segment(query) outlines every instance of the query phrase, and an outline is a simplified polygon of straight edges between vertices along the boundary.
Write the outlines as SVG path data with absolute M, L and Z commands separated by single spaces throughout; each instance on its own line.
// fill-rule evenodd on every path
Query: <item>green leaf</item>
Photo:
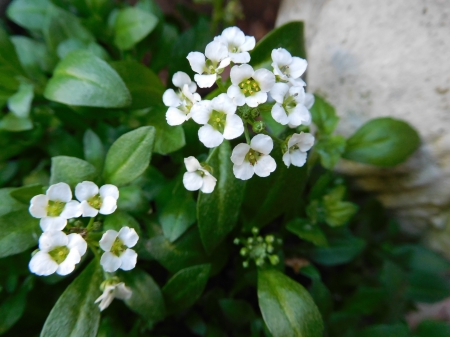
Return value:
M 7 14 L 8 18 L 17 24 L 29 30 L 41 30 L 45 25 L 47 20 L 47 16 L 54 6 L 49 0 L 14 0 L 10 5 L 7 10 Z
M 109 150 L 106 157 L 105 166 L 103 174 L 106 182 L 112 184 L 119 186 L 129 183 L 141 175 L 146 170 L 149 165 L 153 148 L 155 136 L 155 128 L 149 126 L 145 126 L 129 132 L 118 138 L 113 144 Z
M 335 129 L 338 123 L 339 118 L 336 114 L 334 107 L 327 102 L 321 97 L 314 94 L 315 100 L 314 104 L 310 110 L 312 117 L 312 121 L 317 127 L 320 134 L 327 135 L 331 135 Z
M 33 124 L 31 120 L 27 117 L 23 118 L 19 117 L 12 113 L 7 113 L 0 121 L 0 129 L 12 132 L 18 132 L 25 131 L 33 129 Z
M 172 243 L 162 235 L 151 238 L 147 243 L 146 247 L 152 256 L 162 265 L 168 270 L 173 273 L 175 273 L 184 268 L 209 262 L 205 252 L 202 246 L 198 230 L 195 228 L 191 228 L 179 238 L 179 239 Z
M 125 301 L 126 305 L 132 310 L 140 315 L 151 324 L 155 323 L 163 319 L 166 313 L 166 309 L 162 292 L 158 285 L 149 274 L 139 269 L 135 269 L 130 272 L 121 273 L 126 285 L 132 289 L 132 294 L 131 298 Z
M 271 56 L 272 50 L 280 47 L 289 51 L 291 55 L 303 58 L 306 58 L 306 55 L 304 43 L 304 26 L 303 22 L 296 21 L 292 21 L 273 30 L 262 39 L 258 43 L 252 51 L 250 64 L 255 68 L 265 67 L 266 68 L 270 68 L 272 61 Z
M 74 157 L 62 156 L 52 157 L 50 184 L 52 185 L 60 182 L 64 182 L 68 184 L 73 188 L 79 183 L 86 180 L 88 181 L 92 181 L 96 174 L 96 170 L 94 166 L 87 162 L 83 160 Z
M 163 207 L 159 213 L 159 221 L 161 224 L 165 237 L 171 242 L 173 242 L 179 238 L 190 226 L 194 224 L 197 218 L 196 211 L 196 203 L 190 194 L 185 194 L 181 195 L 176 195 L 171 198 L 167 204 Z
M 32 39 L 24 36 L 12 36 L 11 40 L 15 47 L 19 59 L 22 66 L 28 75 L 41 81 L 47 81 L 43 72 L 50 72 L 54 68 L 55 58 L 51 56 L 44 43 Z
M 166 57 L 171 53 L 173 47 L 177 40 L 179 35 L 176 27 L 172 24 L 164 23 L 161 28 L 159 36 L 155 37 L 150 41 L 150 45 L 145 47 L 150 47 L 152 51 L 152 56 L 150 65 L 154 72 L 159 72 L 163 68 L 170 64 L 172 61 L 170 57 Z
M 314 150 L 318 153 L 320 157 L 321 165 L 325 168 L 331 170 L 338 162 L 345 150 L 346 146 L 346 141 L 344 137 L 339 135 L 333 136 L 327 136 L 319 138 L 314 146 Z
M 114 27 L 114 34 L 115 32 L 114 42 L 117 47 L 122 50 L 128 50 L 147 36 L 156 26 L 158 22 L 158 18 L 153 14 L 135 7 L 126 7 L 128 8 L 121 9 L 117 15 Z
M 415 337 L 445 337 L 450 336 L 450 325 L 448 322 L 430 321 L 424 321 L 419 324 L 417 328 Z
M 186 144 L 185 135 L 182 125 L 172 126 L 168 125 L 166 120 L 165 115 L 167 111 L 167 107 L 158 106 L 160 107 L 151 108 L 146 119 L 146 124 L 154 126 L 156 130 L 155 139 L 155 143 L 154 152 L 165 155 L 171 153 L 180 149 Z
M 217 183 L 213 192 L 208 194 L 204 193 L 199 194 L 197 205 L 197 210 L 198 226 L 203 244 L 207 253 L 210 254 L 227 236 L 237 223 L 244 194 L 245 182 L 236 179 L 233 173 L 233 165 L 230 160 L 231 154 L 231 148 L 228 141 L 224 141 L 219 147 L 210 151 L 214 151 L 208 163 L 213 169 L 213 176 L 217 179 Z
M 363 330 L 358 332 L 358 337 L 409 337 L 409 331 L 407 326 L 403 324 L 394 324 L 390 325 L 384 324 L 386 325 L 377 325 L 369 327 Z M 430 337 L 432 336 L 427 336 Z
M 105 220 L 103 224 L 103 228 L 105 231 L 110 229 L 114 230 L 118 232 L 123 227 L 127 226 L 136 230 L 137 234 L 140 235 L 141 233 L 140 225 L 134 217 L 122 211 L 116 210 L 114 213 L 109 215 Z M 138 241 L 139 246 L 140 241 Z
M 20 210 L 10 212 L 1 216 L 0 219 L 0 258 L 20 253 L 36 245 L 37 245 L 38 239 L 42 232 L 39 226 L 39 220 L 33 217 L 29 214 L 28 209 L 18 209 Z
M 12 80 L 18 84 L 18 82 L 13 78 L 17 75 L 22 75 L 23 71 L 19 60 L 15 50 L 14 46 L 10 40 L 8 35 L 0 25 L 0 74 L 4 75 L 8 74 L 8 77 L 12 77 Z M 13 86 L 8 86 L 7 88 L 14 90 L 16 87 L 15 83 Z
M 358 207 L 356 204 L 342 200 L 344 196 L 346 189 L 344 185 L 339 185 L 331 190 L 331 191 L 322 198 L 325 211 L 325 220 L 328 225 L 332 227 L 337 227 L 345 225 L 356 213 L 358 211 Z
M 29 115 L 32 101 L 34 96 L 33 85 L 26 83 L 22 83 L 19 88 L 18 92 L 16 93 L 8 99 L 8 106 L 9 110 L 13 112 L 18 118 L 27 118 Z
M 73 51 L 78 50 L 87 50 L 91 52 L 96 56 L 106 61 L 108 61 L 110 57 L 106 50 L 103 47 L 96 43 L 91 41 L 85 42 L 79 39 L 75 38 L 68 38 L 58 44 L 57 49 L 57 54 L 61 60 L 68 54 Z
M 125 84 L 115 70 L 104 61 L 88 51 L 77 50 L 69 54 L 59 63 L 54 72 L 53 76 L 49 81 L 45 90 L 44 95 L 47 99 L 58 102 L 70 105 L 110 108 L 114 108 L 126 106 L 131 103 L 131 96 Z
M 39 194 L 43 194 L 45 193 L 44 188 L 41 184 L 34 184 L 32 185 L 24 186 L 14 189 L 10 192 L 10 195 L 15 199 L 24 204 L 29 205 L 30 205 L 30 200 L 35 196 Z
M 2 216 L 5 214 L 22 209 L 25 206 L 10 195 L 15 189 L 16 188 L 1 188 L 0 191 L 0 216 Z
M 358 129 L 347 141 L 347 146 L 343 158 L 354 161 L 384 167 L 391 167 L 399 164 L 403 162 L 412 154 L 416 151 L 420 144 L 420 138 L 416 130 L 412 128 L 409 124 L 403 121 L 387 117 L 371 120 Z
M 83 139 L 83 143 L 84 155 L 85 160 L 91 164 L 96 168 L 98 172 L 102 171 L 105 158 L 105 150 L 101 140 L 96 133 L 89 129 L 84 133 Z
M 176 273 L 166 284 L 163 288 L 163 292 L 169 312 L 176 312 L 184 310 L 192 306 L 202 294 L 208 280 L 211 267 L 209 264 L 204 264 L 183 269 Z
M 111 63 L 111 65 L 121 77 L 125 83 L 131 95 L 132 99 L 130 109 L 141 109 L 161 104 L 164 91 L 164 87 L 159 78 L 152 70 L 133 60 L 125 60 Z
M 322 337 L 324 327 L 322 319 L 318 309 L 313 300 L 307 291 L 303 286 L 276 270 L 258 270 L 258 302 L 265 322 L 272 335 L 276 336 L 291 337 Z
M 59 337 L 63 336 L 72 337 L 95 337 L 96 335 L 100 320 L 100 311 L 97 304 L 93 303 L 101 294 L 99 287 L 103 279 L 103 275 L 97 259 L 94 259 L 84 270 L 67 288 L 56 303 L 46 320 L 40 336 L 43 337 Z
M 325 319 L 332 313 L 333 309 L 333 300 L 332 295 L 330 291 L 323 282 L 318 279 L 313 279 L 312 285 L 310 289 L 311 295 L 319 309 L 322 315 Z
M 366 245 L 364 240 L 359 238 L 353 237 L 346 237 L 348 238 L 329 239 L 329 247 L 318 247 L 314 248 L 311 252 L 311 258 L 316 262 L 322 265 L 329 266 L 338 265 L 347 263 L 352 260 L 362 252 Z
M 325 235 L 318 225 L 311 224 L 309 220 L 300 218 L 296 218 L 287 223 L 286 229 L 295 234 L 300 238 L 307 241 L 311 242 L 317 246 L 327 246 L 328 244 L 327 240 Z
M 441 276 L 437 274 L 427 272 L 417 271 L 413 271 L 407 277 L 409 284 L 406 290 L 406 296 L 412 300 L 416 302 L 427 303 L 432 303 L 437 302 L 446 298 L 450 296 L 450 285 L 446 278 Z
M 24 313 L 27 302 L 27 295 L 31 287 L 32 278 L 29 276 L 21 287 L 18 292 L 7 298 L 0 306 L 0 334 L 3 334 L 19 320 Z

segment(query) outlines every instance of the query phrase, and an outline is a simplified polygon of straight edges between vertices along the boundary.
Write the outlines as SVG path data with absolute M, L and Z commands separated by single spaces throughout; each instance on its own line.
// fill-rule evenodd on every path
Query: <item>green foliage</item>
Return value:
M 55 184 L 61 182 L 67 183 L 73 188 L 77 183 L 88 180 L 93 180 L 96 174 L 96 168 L 86 161 L 74 157 L 62 156 L 52 157 L 51 175 L 50 180 L 50 184 Z

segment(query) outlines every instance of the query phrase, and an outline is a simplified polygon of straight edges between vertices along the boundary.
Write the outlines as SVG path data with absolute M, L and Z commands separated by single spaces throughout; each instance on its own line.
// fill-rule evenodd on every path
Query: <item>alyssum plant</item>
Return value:
M 333 134 L 339 120 L 331 106 L 320 97 L 306 93 L 302 77 L 307 67 L 302 41 L 302 23 L 295 22 L 279 27 L 259 42 L 236 27 L 225 28 L 219 36 L 211 36 L 209 23 L 201 18 L 185 33 L 166 20 L 154 1 L 142 0 L 134 5 L 105 1 L 13 0 L 7 11 L 8 19 L 26 30 L 26 35 L 10 36 L 0 27 L 0 106 L 5 108 L 0 123 L 0 263 L 6 272 L 0 279 L 3 291 L 0 312 L 0 333 L 20 334 L 22 326 L 43 336 L 287 336 L 318 337 L 330 332 L 341 316 L 330 318 L 321 301 L 328 291 L 317 267 L 349 263 L 363 252 L 365 245 L 347 226 L 359 208 L 347 199 L 347 190 L 342 179 L 330 172 L 341 157 L 363 163 L 387 167 L 402 163 L 420 144 L 416 132 L 404 122 L 387 118 L 369 121 L 348 138 Z M 167 67 L 173 87 L 165 88 L 155 73 Z M 201 98 L 198 87 L 209 94 Z M 285 265 L 294 266 L 294 272 L 285 269 Z

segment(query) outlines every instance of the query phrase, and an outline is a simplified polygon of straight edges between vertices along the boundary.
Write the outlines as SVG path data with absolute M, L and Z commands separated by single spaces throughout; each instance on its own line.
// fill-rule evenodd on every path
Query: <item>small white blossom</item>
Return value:
M 237 27 L 229 27 L 224 30 L 220 36 L 215 37 L 214 41 L 218 41 L 226 45 L 228 50 L 231 61 L 235 63 L 248 63 L 250 60 L 250 54 L 247 52 L 251 50 L 255 47 L 255 38 L 250 36 L 245 36 L 243 32 Z
M 51 275 L 55 272 L 60 275 L 66 275 L 70 273 L 74 270 L 76 264 L 80 262 L 81 258 L 85 253 L 87 248 L 87 244 L 81 235 L 74 233 L 67 235 L 61 231 L 55 231 L 51 230 L 43 233 L 39 239 L 39 250 L 31 259 L 29 265 L 30 271 L 38 275 L 43 276 Z
M 106 215 L 113 213 L 117 207 L 117 200 L 119 197 L 119 192 L 116 186 L 109 184 L 104 185 L 99 189 L 95 183 L 89 181 L 85 181 L 76 185 L 75 192 L 75 196 L 81 203 L 82 217 L 95 217 L 98 213 Z
M 237 145 L 232 151 L 231 160 L 234 164 L 233 169 L 234 174 L 238 179 L 247 180 L 251 178 L 255 174 L 261 177 L 268 177 L 276 168 L 276 162 L 269 154 L 273 148 L 273 142 L 271 138 L 266 135 L 259 134 L 252 138 L 250 145 L 243 143 Z
M 81 210 L 79 202 L 72 199 L 72 193 L 68 184 L 64 183 L 58 183 L 50 186 L 47 190 L 45 195 L 41 194 L 33 197 L 30 202 L 29 213 L 36 218 L 40 218 L 40 225 L 43 231 L 54 230 L 63 230 L 67 223 L 67 219 L 79 217 L 81 214 Z
M 187 57 L 193 71 L 197 73 L 194 78 L 200 88 L 208 88 L 212 86 L 223 71 L 224 68 L 230 64 L 230 59 L 228 56 L 228 49 L 224 44 L 218 41 L 211 41 L 206 47 L 205 54 L 198 52 L 190 52 Z
M 96 299 L 95 303 L 99 302 L 99 308 L 101 312 L 108 307 L 115 298 L 122 300 L 127 300 L 131 298 L 132 294 L 132 290 L 126 286 L 124 282 L 117 283 L 113 281 L 108 283 L 109 279 L 102 284 L 103 292 L 101 296 Z
M 199 124 L 204 125 L 198 130 L 199 139 L 206 147 L 210 148 L 219 146 L 223 142 L 223 138 L 228 140 L 236 138 L 243 134 L 244 130 L 244 126 L 241 118 L 235 114 L 237 108 L 226 94 L 220 94 L 220 95 L 211 100 L 212 101 L 205 100 L 193 106 L 191 111 L 193 120 Z
M 290 86 L 285 83 L 276 83 L 270 92 L 271 96 L 276 102 L 272 108 L 271 113 L 274 120 L 283 125 L 288 125 L 292 128 L 302 125 L 309 125 L 311 122 L 311 115 L 309 111 L 306 107 L 306 95 L 303 87 L 299 86 Z
M 119 269 L 119 268 L 126 271 L 134 268 L 137 261 L 137 254 L 133 249 L 129 249 L 135 246 L 139 238 L 137 232 L 132 228 L 126 227 L 122 227 L 119 232 L 112 230 L 107 230 L 103 235 L 99 243 L 100 247 L 105 251 L 102 256 L 100 262 L 106 272 L 113 272 Z
M 307 66 L 307 61 L 299 57 L 292 57 L 290 53 L 286 49 L 282 48 L 278 48 L 273 50 L 271 54 L 273 71 L 279 80 L 286 82 L 290 82 L 293 86 L 302 86 L 306 85 L 304 81 L 299 77 L 305 72 Z
M 210 193 L 214 190 L 217 180 L 214 176 L 211 175 L 209 171 L 202 167 L 198 160 L 195 157 L 191 156 L 184 159 L 185 164 L 187 171 L 183 177 L 183 183 L 186 189 L 190 191 L 200 190 L 204 193 Z
M 201 100 L 201 98 L 199 94 L 195 92 L 197 88 L 196 84 L 192 81 L 186 73 L 180 71 L 173 74 L 172 81 L 175 86 L 179 88 L 178 92 L 176 92 L 172 89 L 167 89 L 163 96 L 163 101 L 165 105 L 169 107 L 169 108 L 166 114 L 166 119 L 169 125 L 179 125 L 190 119 L 190 110 L 193 105 Z
M 311 134 L 302 132 L 299 134 L 293 134 L 289 139 L 287 145 L 287 151 L 284 153 L 282 159 L 288 168 L 291 164 L 298 167 L 302 167 L 306 162 L 307 154 L 306 152 L 311 149 L 314 144 L 315 137 Z
M 232 84 L 227 91 L 228 96 L 232 99 L 234 104 L 238 106 L 242 106 L 246 104 L 251 107 L 257 107 L 258 105 L 267 101 L 267 94 L 272 88 L 275 83 L 275 78 L 274 74 L 266 69 L 259 69 L 255 71 L 249 64 L 243 64 L 239 66 L 235 66 L 231 69 L 230 76 Z

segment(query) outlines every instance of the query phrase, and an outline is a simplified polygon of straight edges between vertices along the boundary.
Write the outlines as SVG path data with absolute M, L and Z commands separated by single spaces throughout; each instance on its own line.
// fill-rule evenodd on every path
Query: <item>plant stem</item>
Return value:
M 211 30 L 215 35 L 219 26 L 219 24 L 223 16 L 223 0 L 214 0 L 213 3 L 213 10 L 212 17 Z
M 207 164 L 209 161 L 212 157 L 218 148 L 219 147 L 216 147 L 212 149 L 209 154 L 206 160 L 205 161 Z
M 88 232 L 92 229 L 94 221 L 95 218 L 93 217 L 91 217 L 87 227 L 86 228 L 86 229 Z
M 250 144 L 250 138 L 248 129 L 248 125 L 249 124 L 245 123 L 244 128 L 244 132 L 247 144 Z

